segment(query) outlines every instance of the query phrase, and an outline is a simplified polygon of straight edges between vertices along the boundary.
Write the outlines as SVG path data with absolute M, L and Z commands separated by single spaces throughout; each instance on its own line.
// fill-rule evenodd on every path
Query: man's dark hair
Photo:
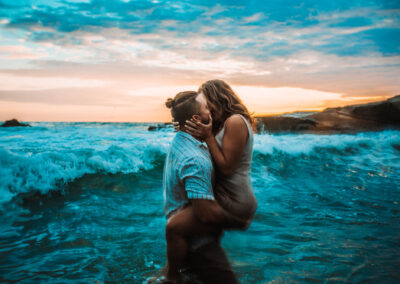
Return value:
M 185 91 L 177 94 L 174 99 L 168 98 L 165 104 L 167 107 L 171 109 L 171 113 L 174 120 L 178 122 L 181 126 L 185 124 L 185 121 L 190 119 L 194 115 L 200 113 L 200 103 L 196 99 L 198 93 L 194 91 Z

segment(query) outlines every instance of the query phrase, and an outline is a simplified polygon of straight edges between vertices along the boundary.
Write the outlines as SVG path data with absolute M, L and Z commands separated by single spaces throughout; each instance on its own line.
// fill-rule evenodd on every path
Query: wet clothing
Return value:
M 189 204 L 189 199 L 203 199 L 214 200 L 213 188 L 214 178 L 214 170 L 211 157 L 206 145 L 187 133 L 182 131 L 178 131 L 172 142 L 166 158 L 163 176 L 164 211 L 166 218 L 169 218 Z M 219 236 L 214 234 L 202 234 L 190 237 L 189 242 L 189 250 L 193 251 L 202 246 L 208 243 L 216 240 Z
M 180 271 L 189 276 L 191 280 L 197 279 L 204 284 L 237 284 L 239 283 L 226 256 L 224 251 L 221 246 L 219 240 L 211 242 L 188 254 L 185 260 L 185 267 Z
M 214 200 L 213 188 L 214 174 L 213 166 L 210 154 L 206 146 L 201 142 L 186 132 L 179 131 L 173 140 L 166 159 L 163 176 L 164 210 L 165 216 L 169 217 L 173 211 L 180 209 L 189 203 L 189 199 L 205 199 Z
M 249 177 L 250 175 L 253 146 L 253 142 L 254 138 L 251 126 L 247 119 L 243 116 L 239 114 L 235 114 L 240 116 L 246 124 L 248 131 L 248 139 L 237 167 L 233 173 L 229 175 L 225 175 L 220 172 L 216 171 L 216 184 L 214 188 L 214 195 L 219 204 L 232 215 L 240 218 L 249 220 L 253 217 L 257 207 L 257 202 L 251 186 Z M 215 137 L 218 144 L 222 148 L 223 139 L 225 132 L 225 123 L 221 130 Z

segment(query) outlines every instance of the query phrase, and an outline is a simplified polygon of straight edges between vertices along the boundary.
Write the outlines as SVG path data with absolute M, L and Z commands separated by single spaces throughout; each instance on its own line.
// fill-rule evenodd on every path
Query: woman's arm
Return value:
M 248 138 L 248 132 L 246 124 L 239 115 L 233 115 L 227 119 L 225 123 L 225 132 L 222 143 L 222 148 L 220 148 L 212 132 L 206 129 L 210 129 L 210 124 L 205 125 L 198 121 L 192 121 L 194 122 L 187 121 L 186 128 L 189 133 L 203 139 L 206 142 L 210 152 L 219 171 L 226 175 L 232 174 L 237 167 L 239 162 Z

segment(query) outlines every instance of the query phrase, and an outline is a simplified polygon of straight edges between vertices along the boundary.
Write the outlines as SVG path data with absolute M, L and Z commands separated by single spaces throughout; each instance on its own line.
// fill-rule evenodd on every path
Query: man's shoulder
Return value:
M 211 158 L 210 158 L 203 154 L 199 151 L 192 151 L 182 148 L 177 149 L 173 150 L 174 154 L 174 159 L 179 168 L 186 167 L 211 168 L 213 167 Z
M 179 131 L 175 136 L 172 142 L 170 147 L 170 151 L 176 154 L 176 156 L 183 160 L 189 160 L 198 158 L 200 159 L 204 157 L 204 155 L 200 150 L 200 146 L 189 142 L 185 138 L 184 136 L 180 135 L 179 136 Z
M 175 151 L 177 162 L 178 160 L 181 165 L 190 164 L 205 164 L 212 163 L 210 159 L 198 152 L 194 151 L 188 151 L 184 149 L 180 149 L 177 151 Z
M 180 148 L 184 148 L 189 146 L 180 132 L 177 132 L 174 137 L 170 146 L 172 150 L 178 150 Z
M 197 166 L 200 168 L 209 167 L 213 168 L 211 157 L 208 150 L 200 148 L 203 147 L 200 143 L 193 143 L 193 141 L 189 140 L 187 136 L 179 132 L 175 136 L 171 144 L 170 149 L 170 154 L 169 158 L 173 160 L 176 165 L 180 168 L 190 166 Z

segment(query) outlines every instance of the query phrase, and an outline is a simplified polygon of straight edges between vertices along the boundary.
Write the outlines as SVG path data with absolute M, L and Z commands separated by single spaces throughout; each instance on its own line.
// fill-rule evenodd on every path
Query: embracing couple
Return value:
M 239 283 L 220 244 L 223 230 L 243 230 L 247 229 L 256 211 L 257 202 L 252 190 L 249 178 L 253 147 L 252 118 L 248 110 L 228 84 L 221 80 L 210 80 L 201 85 L 198 91 L 187 91 L 179 93 L 172 99 L 167 100 L 166 105 L 171 111 L 177 132 L 172 142 L 166 159 L 163 182 L 164 198 L 164 209 L 168 221 L 166 226 L 167 256 L 168 260 L 164 279 L 158 279 L 158 283 L 183 283 L 185 278 L 197 279 L 202 283 Z

